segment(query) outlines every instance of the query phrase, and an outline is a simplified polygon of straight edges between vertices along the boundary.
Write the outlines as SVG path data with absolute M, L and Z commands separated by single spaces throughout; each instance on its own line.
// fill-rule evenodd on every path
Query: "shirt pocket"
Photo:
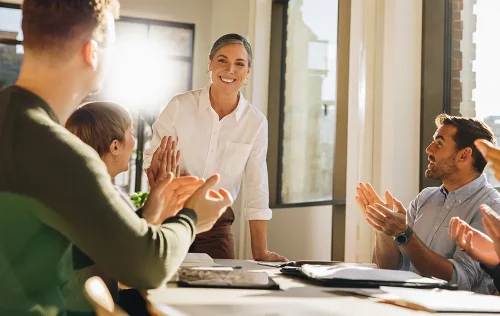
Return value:
M 252 145 L 248 144 L 240 143 L 228 142 L 225 148 L 221 164 L 221 170 L 226 174 L 232 176 L 236 176 L 241 175 L 244 171 L 245 166 L 252 148 Z

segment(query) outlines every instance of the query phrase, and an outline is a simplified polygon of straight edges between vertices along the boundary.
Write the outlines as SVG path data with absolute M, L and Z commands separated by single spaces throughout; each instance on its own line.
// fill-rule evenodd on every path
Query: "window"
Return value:
M 13 84 L 17 79 L 21 66 L 23 55 L 23 49 L 21 45 L 22 38 L 21 23 L 21 12 L 20 7 L 16 5 L 4 4 L 0 3 L 0 89 L 6 86 Z
M 494 40 L 497 36 L 496 31 L 500 26 L 500 2 L 489 0 L 450 0 L 440 1 L 424 0 L 424 36 L 423 89 L 430 92 L 423 95 L 423 118 L 430 120 L 432 116 L 424 115 L 438 110 L 455 115 L 474 117 L 482 120 L 492 128 L 498 143 L 500 140 L 500 109 L 497 95 L 498 87 L 496 77 L 500 69 L 500 62 L 497 57 L 500 49 Z M 489 182 L 496 187 L 500 187 L 500 183 L 494 177 L 491 171 L 487 166 L 486 173 Z M 423 134 L 428 134 L 436 128 L 428 123 L 422 121 Z M 442 106 L 436 106 L 437 98 L 432 99 L 431 94 L 442 97 Z M 423 187 L 433 185 L 429 180 L 423 180 Z M 421 167 L 422 174 L 425 167 L 425 160 Z M 425 136 L 425 140 L 431 140 Z
M 136 147 L 130 159 L 128 172 L 118 175 L 114 181 L 121 186 L 129 193 L 148 190 L 148 184 L 147 177 L 142 168 L 142 151 L 149 146 L 149 142 L 152 137 L 152 124 L 171 98 L 176 94 L 191 90 L 192 84 L 194 25 L 178 23 L 122 17 L 116 23 L 117 40 L 116 45 L 116 52 L 110 70 L 103 87 L 98 95 L 90 96 L 88 100 L 111 100 L 124 106 L 131 111 L 136 129 Z
M 89 96 L 86 100 L 108 100 L 116 102 L 126 107 L 131 111 L 136 129 L 137 144 L 129 164 L 129 171 L 116 176 L 115 182 L 122 187 L 129 193 L 148 190 L 147 177 L 142 169 L 142 153 L 152 136 L 151 125 L 172 96 L 179 93 L 191 90 L 192 84 L 194 32 L 194 25 L 179 23 L 122 17 L 116 24 L 117 41 L 115 49 L 116 53 L 113 59 L 108 76 L 102 90 L 97 94 Z M 22 13 L 19 5 L 0 3 L 0 89 L 14 83 L 17 79 L 20 69 L 23 55 L 21 23 Z
M 452 63 L 452 83 L 453 87 L 452 94 L 452 113 L 456 115 L 472 116 L 481 119 L 492 128 L 498 143 L 500 139 L 500 105 L 498 97 L 498 84 L 497 76 L 500 70 L 500 63 L 498 59 L 500 49 L 493 39 L 497 37 L 497 31 L 500 27 L 500 2 L 488 0 L 473 0 L 469 1 L 459 0 L 453 0 L 452 14 L 453 18 L 453 27 L 452 40 L 453 44 Z M 489 182 L 496 187 L 500 187 L 500 182 L 495 179 L 491 170 L 487 168 L 486 173 Z
M 272 205 L 332 204 L 333 192 L 335 139 L 337 119 L 337 42 L 338 0 L 290 0 L 288 1 L 275 1 L 273 12 L 273 28 L 280 24 L 287 27 L 281 27 L 281 34 L 276 30 L 272 31 L 270 86 L 279 82 L 279 89 L 270 89 L 269 104 L 279 104 L 279 123 L 277 127 L 270 126 L 270 151 L 268 163 L 277 162 L 277 179 L 270 179 L 270 186 L 276 185 L 276 189 L 270 187 Z M 275 159 L 271 142 L 277 137 L 277 153 Z M 271 123 L 274 111 L 271 106 L 268 113 Z M 278 48 L 274 41 L 279 38 L 282 46 Z M 279 65 L 281 69 L 279 78 L 275 73 Z M 271 174 L 275 170 L 270 166 Z M 275 90 L 280 91 L 278 96 Z

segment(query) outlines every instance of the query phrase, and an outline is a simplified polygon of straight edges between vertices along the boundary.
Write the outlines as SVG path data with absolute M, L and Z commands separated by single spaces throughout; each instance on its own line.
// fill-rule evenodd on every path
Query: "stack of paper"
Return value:
M 491 295 L 482 295 L 464 291 L 458 291 L 440 290 L 436 289 L 432 290 L 401 288 L 391 287 L 380 287 L 384 294 L 376 294 L 371 296 L 379 298 L 382 302 L 389 303 L 404 307 L 432 312 L 456 312 L 479 313 L 500 313 L 500 297 Z
M 185 268 L 186 267 L 208 267 L 219 266 L 221 265 L 215 263 L 214 261 L 208 254 L 204 253 L 188 253 L 183 261 L 181 265 L 181 267 Z

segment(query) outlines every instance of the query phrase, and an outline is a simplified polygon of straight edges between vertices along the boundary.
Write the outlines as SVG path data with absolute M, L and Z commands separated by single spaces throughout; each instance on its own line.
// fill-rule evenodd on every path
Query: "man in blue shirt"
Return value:
M 382 201 L 370 184 L 358 184 L 356 200 L 367 221 L 376 231 L 376 239 L 373 260 L 380 268 L 410 270 L 428 276 L 432 276 L 457 284 L 459 289 L 491 294 L 496 290 L 491 279 L 481 268 L 479 264 L 458 248 L 453 240 L 448 236 L 449 222 L 452 217 L 458 216 L 477 230 L 485 232 L 481 221 L 482 216 L 479 206 L 487 203 L 495 212 L 500 212 L 500 194 L 488 183 L 483 172 L 487 163 L 474 145 L 475 139 L 484 139 L 494 143 L 495 139 L 490 128 L 482 122 L 473 118 L 457 117 L 441 114 L 436 119 L 437 130 L 433 142 L 426 148 L 429 164 L 425 174 L 427 178 L 440 180 L 443 185 L 424 189 L 412 202 L 407 210 L 396 198 L 386 191 L 386 202 Z

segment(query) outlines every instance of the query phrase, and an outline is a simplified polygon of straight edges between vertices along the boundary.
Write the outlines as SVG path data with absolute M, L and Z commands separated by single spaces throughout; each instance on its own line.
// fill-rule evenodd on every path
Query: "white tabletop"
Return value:
M 215 315 L 220 316 L 233 315 L 254 316 L 311 315 L 430 315 L 430 313 L 411 310 L 378 302 L 374 299 L 342 293 L 339 289 L 316 286 L 302 280 L 281 275 L 276 268 L 262 266 L 252 262 L 240 260 L 214 260 L 219 264 L 226 266 L 242 266 L 244 270 L 265 271 L 280 285 L 282 291 L 238 289 L 178 288 L 175 283 L 169 283 L 166 288 L 153 290 L 148 293 L 148 298 L 153 304 L 166 310 L 171 308 L 180 313 L 175 313 L 170 310 L 167 314 L 171 316 L 199 315 L 208 316 Z M 445 314 L 449 315 L 465 315 L 463 314 Z

